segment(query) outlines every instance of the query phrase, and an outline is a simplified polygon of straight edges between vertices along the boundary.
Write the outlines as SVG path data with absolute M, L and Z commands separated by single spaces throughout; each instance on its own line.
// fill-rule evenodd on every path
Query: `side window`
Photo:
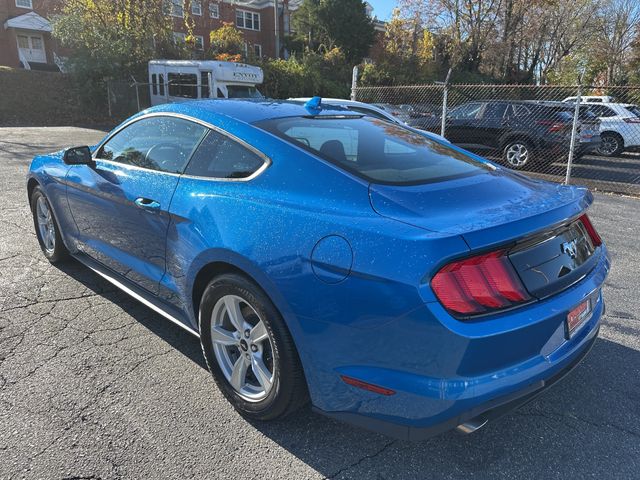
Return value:
M 452 118 L 461 120 L 466 119 L 475 119 L 478 115 L 483 105 L 484 104 L 478 103 L 471 103 L 462 105 L 451 110 L 450 115 Z
M 521 118 L 523 117 L 530 116 L 531 115 L 531 111 L 526 107 L 524 105 L 516 104 L 512 104 L 511 107 L 513 112 L 513 116 Z
M 164 96 L 165 94 L 164 75 L 165 74 L 159 74 L 159 95 Z
M 206 137 L 197 148 L 185 171 L 186 175 L 215 178 L 234 179 L 246 178 L 258 170 L 264 163 L 263 158 L 237 142 L 215 131 L 209 131 Z
M 188 74 L 168 73 L 168 84 L 169 96 L 188 98 L 198 98 L 197 83 L 197 76 L 194 74 Z
M 99 153 L 98 158 L 164 172 L 181 173 L 194 150 L 201 140 L 207 129 L 199 124 L 182 119 L 171 117 L 153 117 L 140 120 L 128 126 L 108 140 Z
M 209 98 L 209 74 L 212 72 L 204 71 L 202 72 L 201 73 L 201 93 L 200 98 Z
M 157 95 L 157 74 L 152 74 L 152 93 L 153 95 Z
M 590 110 L 598 117 L 611 117 L 616 115 L 616 113 L 610 108 L 604 105 L 595 105 L 590 108 Z
M 503 118 L 507 105 L 506 103 L 487 103 L 481 118 L 485 120 L 499 119 Z

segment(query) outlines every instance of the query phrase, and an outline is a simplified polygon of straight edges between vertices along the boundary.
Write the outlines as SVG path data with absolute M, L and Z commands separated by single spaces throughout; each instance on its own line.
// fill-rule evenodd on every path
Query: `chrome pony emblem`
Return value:
M 561 243 L 561 251 L 568 254 L 570 258 L 575 259 L 577 255 L 577 239 L 567 242 Z

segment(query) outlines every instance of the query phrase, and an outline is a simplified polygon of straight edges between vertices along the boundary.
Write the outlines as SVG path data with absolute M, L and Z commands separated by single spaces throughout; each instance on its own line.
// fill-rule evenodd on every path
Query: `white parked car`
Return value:
M 343 99 L 329 98 L 322 98 L 322 103 L 329 105 L 338 105 L 354 111 L 402 125 L 407 126 L 407 124 L 401 119 L 404 117 L 394 115 L 388 111 L 378 106 L 362 102 Z M 420 133 L 437 139 L 445 142 L 450 143 L 448 140 L 440 135 L 430 132 L 422 131 L 421 129 Z M 290 98 L 289 100 L 294 101 L 307 102 L 312 98 L 308 97 L 304 97 L 302 98 Z
M 626 150 L 633 149 L 640 147 L 640 107 L 631 104 L 613 103 L 584 102 L 588 105 L 591 112 L 598 117 L 601 123 L 600 126 L 601 144 L 597 151 L 600 155 L 609 156 L 618 155 Z
M 581 96 L 581 103 L 614 103 L 617 101 L 615 97 L 609 96 Z M 572 103 L 576 101 L 577 96 L 572 96 L 564 99 L 563 102 L 567 102 Z

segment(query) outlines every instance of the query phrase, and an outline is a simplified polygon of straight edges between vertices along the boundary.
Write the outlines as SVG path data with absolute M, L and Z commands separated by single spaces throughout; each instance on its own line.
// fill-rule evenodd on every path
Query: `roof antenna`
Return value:
M 310 113 L 316 112 L 314 113 L 316 113 L 322 110 L 321 101 L 322 103 L 322 98 L 319 96 L 314 96 L 314 97 L 307 101 L 304 105 L 306 109 L 310 111 Z

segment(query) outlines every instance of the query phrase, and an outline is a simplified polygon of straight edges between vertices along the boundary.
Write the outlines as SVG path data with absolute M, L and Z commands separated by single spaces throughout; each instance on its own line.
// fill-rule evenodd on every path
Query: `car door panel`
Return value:
M 67 198 L 79 232 L 80 250 L 151 292 L 155 292 L 165 269 L 165 242 L 169 219 L 168 210 L 179 176 L 161 172 L 156 172 L 98 159 L 94 168 L 82 165 L 71 168 L 67 176 Z M 158 205 L 148 209 L 135 203 L 141 199 L 154 201 Z
M 166 238 L 169 221 L 169 207 L 180 176 L 188 160 L 208 129 L 200 124 L 181 118 L 154 115 L 134 121 L 115 133 L 95 152 L 95 164 L 75 166 L 69 170 L 67 195 L 69 206 L 79 230 L 79 249 L 148 291 L 155 293 L 165 270 Z

